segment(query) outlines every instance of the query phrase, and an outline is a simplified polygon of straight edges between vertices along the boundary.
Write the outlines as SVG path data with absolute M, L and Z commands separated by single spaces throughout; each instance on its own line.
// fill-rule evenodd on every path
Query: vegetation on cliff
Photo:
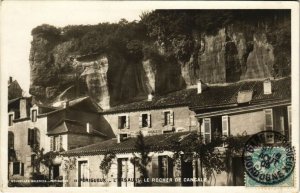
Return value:
M 78 85 L 79 78 L 78 74 L 82 73 L 82 69 L 75 68 L 73 58 L 84 55 L 89 55 L 95 53 L 104 54 L 108 59 L 107 83 L 101 84 L 95 75 L 91 78 L 95 85 L 98 80 L 100 85 L 108 85 L 109 94 L 111 98 L 110 103 L 114 105 L 120 102 L 153 91 L 157 94 L 162 94 L 181 89 L 193 84 L 200 78 L 205 82 L 228 82 L 251 78 L 258 78 L 271 76 L 278 77 L 290 75 L 291 66 L 291 35 L 290 10 L 156 10 L 142 13 L 140 21 L 129 22 L 122 18 L 118 23 L 100 23 L 96 25 L 90 25 L 68 26 L 59 28 L 45 24 L 38 26 L 32 30 L 33 39 L 30 56 L 31 70 L 31 84 L 30 93 L 42 99 L 52 100 L 63 91 L 73 85 Z M 155 74 L 155 80 L 150 80 L 155 83 L 155 88 L 150 89 L 143 64 L 148 64 L 149 73 Z M 92 86 L 85 86 L 79 89 L 84 93 L 90 93 L 86 89 Z M 90 84 L 81 80 L 80 84 Z

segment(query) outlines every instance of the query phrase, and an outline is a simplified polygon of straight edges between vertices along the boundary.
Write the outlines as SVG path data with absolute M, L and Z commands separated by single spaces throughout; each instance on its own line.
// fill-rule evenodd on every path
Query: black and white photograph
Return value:
M 299 101 L 299 17 L 299 2 L 273 3 L 274 8 L 249 3 L 249 7 L 225 6 L 224 2 L 201 4 L 173 2 L 175 6 L 158 2 L 138 2 L 104 2 L 66 1 L 21 3 L 4 1 L 2 7 L 1 36 L 1 135 L 2 189 L 22 188 L 91 187 L 106 190 L 113 187 L 137 188 L 160 187 L 193 187 L 200 191 L 203 187 L 208 193 L 212 187 L 226 188 L 240 187 L 239 191 L 263 191 L 259 187 L 286 188 L 298 192 Z

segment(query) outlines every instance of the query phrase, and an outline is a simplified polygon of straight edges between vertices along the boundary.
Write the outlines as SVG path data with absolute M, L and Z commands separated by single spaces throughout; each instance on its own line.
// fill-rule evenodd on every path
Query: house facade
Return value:
M 218 137 L 237 136 L 248 136 L 264 130 L 272 130 L 280 132 L 290 139 L 291 133 L 291 80 L 289 76 L 283 79 L 246 81 L 222 85 L 206 85 L 199 82 L 196 89 L 188 89 L 160 97 L 151 97 L 147 100 L 114 107 L 99 114 L 109 123 L 118 138 L 64 152 L 62 155 L 67 164 L 72 157 L 74 167 L 63 175 L 68 182 L 65 186 L 137 186 L 140 174 L 138 169 L 132 160 L 138 152 L 135 145 L 137 133 L 142 132 L 145 137 L 145 143 L 154 148 L 149 155 L 151 161 L 147 166 L 152 186 L 195 186 L 218 185 L 228 185 L 235 186 L 244 185 L 244 172 L 242 160 L 240 155 L 236 155 L 231 158 L 229 169 L 225 171 L 214 172 L 214 177 L 207 178 L 200 175 L 202 169 L 200 165 L 199 158 L 191 159 L 178 158 L 174 159 L 174 152 L 169 144 L 182 141 L 192 133 L 200 133 L 207 144 Z M 112 152 L 116 155 L 111 161 L 111 168 L 107 174 L 99 168 L 108 152 Z M 219 149 L 226 148 L 226 144 L 222 144 Z
M 8 165 L 9 170 L 8 174 L 9 180 L 16 179 L 31 179 L 34 172 L 45 175 L 50 179 L 54 179 L 61 175 L 59 163 L 52 163 L 51 168 L 41 164 L 38 169 L 34 162 L 41 152 L 45 154 L 48 152 L 60 152 L 102 141 L 114 137 L 113 132 L 106 130 L 102 130 L 99 126 L 101 120 L 98 114 L 100 107 L 87 97 L 83 97 L 78 99 L 62 103 L 61 106 L 54 108 L 32 103 L 32 98 L 23 98 L 14 99 L 9 101 L 8 108 L 8 146 L 9 150 Z
M 134 136 L 138 135 L 141 131 L 145 135 L 155 135 L 167 133 L 171 133 L 181 131 L 188 131 L 197 130 L 198 126 L 198 123 L 194 112 L 190 110 L 187 104 L 189 100 L 194 94 L 195 90 L 189 90 L 188 92 L 184 91 L 178 91 L 165 96 L 155 97 L 149 94 L 148 98 L 138 102 L 113 107 L 107 110 L 100 113 L 103 117 L 109 124 L 111 128 L 117 136 L 120 134 L 126 134 Z

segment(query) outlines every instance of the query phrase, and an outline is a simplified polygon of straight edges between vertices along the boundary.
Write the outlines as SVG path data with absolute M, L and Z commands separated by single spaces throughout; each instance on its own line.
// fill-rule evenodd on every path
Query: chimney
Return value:
M 65 109 L 69 107 L 69 101 L 65 101 L 64 103 L 63 101 L 63 108 Z
M 10 75 L 9 78 L 9 84 L 13 82 L 13 79 Z
M 199 79 L 197 83 L 197 94 L 201 94 L 202 93 L 203 85 L 202 81 Z
M 121 142 L 121 138 L 120 140 L 121 137 L 120 134 L 117 134 L 117 143 L 120 143 Z
M 151 93 L 149 94 L 148 95 L 148 101 L 152 101 L 153 97 L 153 94 Z
M 27 118 L 28 116 L 29 108 L 27 104 L 27 99 L 25 98 L 21 98 L 20 101 L 19 108 L 20 114 L 20 118 Z
M 271 80 L 270 79 L 266 79 L 263 83 L 264 94 L 267 95 L 272 94 L 272 87 Z
M 87 133 L 91 133 L 92 131 L 92 125 L 88 122 L 86 125 L 86 129 Z

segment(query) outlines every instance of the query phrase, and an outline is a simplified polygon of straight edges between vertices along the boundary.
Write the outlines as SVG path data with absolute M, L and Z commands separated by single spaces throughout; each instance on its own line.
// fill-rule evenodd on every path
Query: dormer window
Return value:
M 33 109 L 31 113 L 31 118 L 32 122 L 36 122 L 37 120 L 37 109 Z
M 263 84 L 264 94 L 267 95 L 272 94 L 272 84 L 270 79 L 268 79 L 264 81 Z
M 8 118 L 8 125 L 11 126 L 13 125 L 14 115 L 13 113 L 9 113 Z

